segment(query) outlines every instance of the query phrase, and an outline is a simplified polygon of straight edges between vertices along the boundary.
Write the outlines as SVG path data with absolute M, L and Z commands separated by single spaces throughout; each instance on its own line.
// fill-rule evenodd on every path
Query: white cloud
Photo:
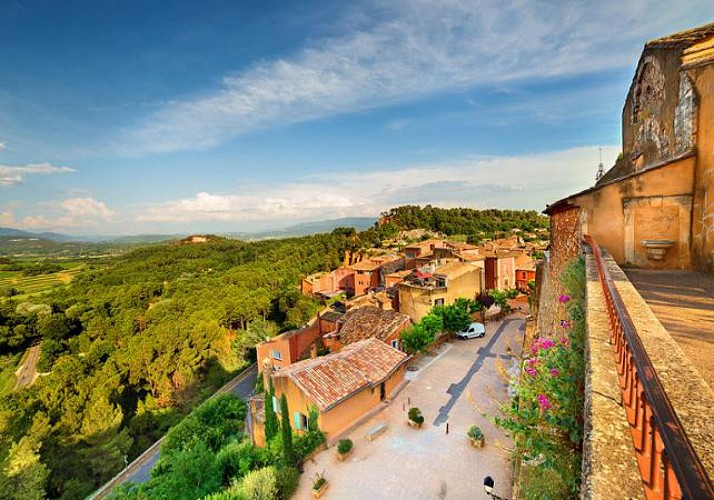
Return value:
M 75 172 L 72 168 L 61 166 L 54 166 L 49 163 L 41 163 L 39 164 L 29 164 L 22 166 L 12 166 L 0 164 L 0 186 L 9 186 L 23 182 L 26 175 L 45 175 Z
M 16 224 L 16 220 L 13 212 L 8 210 L 0 211 L 0 226 L 9 227 L 14 227 Z
M 356 26 L 369 26 L 364 29 L 350 27 L 343 36 L 319 40 L 292 57 L 265 61 L 224 78 L 221 87 L 198 97 L 170 102 L 123 138 L 130 152 L 161 152 L 209 147 L 246 132 L 276 124 L 294 123 L 337 114 L 373 108 L 414 99 L 424 95 L 483 85 L 502 85 L 508 82 L 592 73 L 611 68 L 632 65 L 645 40 L 701 21 L 709 5 L 707 0 L 681 2 L 672 10 L 671 3 L 657 0 L 585 2 L 538 2 L 519 0 L 505 0 L 501 2 L 404 0 L 354 14 L 355 19 L 369 19 Z
M 0 150 L 2 150 L 6 149 L 6 146 L 4 142 L 0 142 Z
M 111 220 L 114 215 L 115 215 L 113 211 L 109 210 L 105 203 L 94 199 L 90 197 L 81 197 L 64 200 L 60 205 L 60 206 L 68 215 L 76 217 L 84 217 L 97 218 L 105 220 Z
M 396 170 L 379 170 L 351 173 L 329 173 L 309 176 L 297 182 L 267 186 L 246 186 L 241 193 L 215 193 L 201 192 L 192 197 L 165 202 L 147 208 L 136 220 L 144 222 L 168 222 L 181 223 L 205 221 L 281 221 L 288 219 L 312 219 L 362 215 L 372 216 L 386 209 L 405 203 L 453 206 L 543 209 L 546 204 L 593 184 L 598 161 L 598 147 L 582 147 L 556 152 L 521 156 L 468 158 L 444 164 L 418 165 Z M 619 151 L 617 145 L 603 148 L 605 164 L 612 164 Z
M 79 228 L 96 228 L 107 222 L 111 222 L 115 216 L 115 212 L 109 209 L 105 203 L 90 197 L 78 197 L 64 200 L 60 202 L 44 202 L 39 205 L 43 212 L 30 214 L 23 217 L 19 225 L 27 229 L 60 230 Z

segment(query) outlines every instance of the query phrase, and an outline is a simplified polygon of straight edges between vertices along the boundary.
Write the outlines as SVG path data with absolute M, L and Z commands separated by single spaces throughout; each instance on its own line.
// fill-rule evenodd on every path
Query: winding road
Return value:
M 105 498 L 114 488 L 125 482 L 142 483 L 148 481 L 150 478 L 151 471 L 160 457 L 160 448 L 163 438 L 161 438 L 110 481 L 103 486 L 89 497 L 90 500 Z M 253 395 L 253 391 L 257 376 L 257 365 L 254 363 L 217 391 L 211 398 L 215 397 L 216 395 L 229 392 L 245 400 L 249 399 Z

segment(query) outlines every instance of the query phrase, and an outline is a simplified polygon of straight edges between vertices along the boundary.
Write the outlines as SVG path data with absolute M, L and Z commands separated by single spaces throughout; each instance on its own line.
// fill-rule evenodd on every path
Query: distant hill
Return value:
M 139 244 L 154 243 L 172 240 L 179 240 L 185 238 L 189 233 L 158 234 L 116 235 L 80 235 L 74 236 L 51 232 L 44 232 L 38 233 L 0 226 L 0 237 L 8 244 L 8 239 L 19 238 L 30 240 L 36 239 L 51 242 L 65 243 L 70 242 L 93 243 Z M 337 227 L 353 227 L 359 231 L 367 229 L 374 225 L 376 218 L 360 217 L 334 219 L 305 222 L 277 229 L 258 231 L 241 231 L 218 233 L 221 235 L 233 238 L 257 240 L 262 239 L 272 239 L 302 236 L 330 232 Z
M 60 242 L 75 241 L 81 240 L 80 238 L 53 232 L 46 232 L 36 233 L 12 228 L 0 227 L 0 237 L 31 238 L 33 238 Z
M 271 230 L 247 232 L 234 232 L 222 233 L 228 236 L 243 239 L 258 239 L 277 238 L 296 237 L 329 232 L 338 227 L 353 227 L 359 231 L 362 231 L 371 227 L 375 224 L 377 218 L 361 217 L 344 218 L 314 221 L 305 222 L 282 228 Z

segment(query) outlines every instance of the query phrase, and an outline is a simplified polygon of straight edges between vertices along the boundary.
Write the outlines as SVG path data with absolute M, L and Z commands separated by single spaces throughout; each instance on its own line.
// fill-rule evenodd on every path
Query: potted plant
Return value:
M 485 442 L 485 438 L 482 430 L 477 425 L 473 425 L 468 428 L 467 434 L 473 446 L 479 448 L 483 447 Z
M 420 428 L 424 422 L 424 418 L 422 414 L 420 409 L 416 407 L 411 407 L 408 412 L 408 424 L 414 428 Z
M 353 441 L 349 439 L 342 439 L 338 442 L 337 449 L 337 457 L 338 461 L 344 461 L 352 453 L 353 449 Z
M 313 482 L 312 491 L 312 497 L 318 499 L 323 495 L 327 489 L 328 485 L 328 481 L 324 476 L 324 472 L 322 474 L 317 472 Z

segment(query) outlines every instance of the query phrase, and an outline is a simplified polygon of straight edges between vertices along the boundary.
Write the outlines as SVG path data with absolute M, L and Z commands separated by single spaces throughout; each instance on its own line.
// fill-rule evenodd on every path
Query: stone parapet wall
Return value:
M 621 394 L 613 351 L 609 341 L 609 323 L 606 311 L 605 300 L 592 255 L 586 255 L 587 290 L 586 295 L 587 316 L 585 346 L 585 389 L 583 461 L 583 474 L 581 490 L 581 498 L 585 500 L 614 499 L 644 499 L 644 491 L 633 448 L 630 427 L 623 408 L 620 404 Z
M 613 259 L 606 258 L 609 270 L 650 360 L 684 430 L 710 478 L 714 477 L 714 393 L 686 355 L 657 318 L 636 289 Z

